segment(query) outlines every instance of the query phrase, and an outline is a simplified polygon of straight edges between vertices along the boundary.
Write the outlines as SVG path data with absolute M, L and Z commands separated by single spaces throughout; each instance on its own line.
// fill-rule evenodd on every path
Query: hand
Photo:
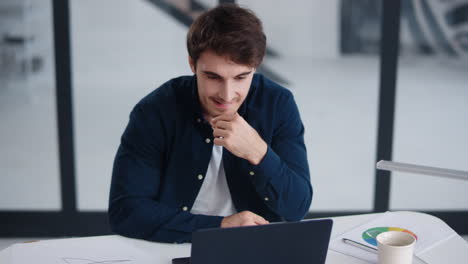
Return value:
M 259 135 L 255 129 L 253 128 L 236 112 L 235 114 L 227 114 L 218 116 L 211 120 L 211 124 L 213 128 L 214 144 L 223 146 L 236 156 L 247 160 L 254 165 L 258 165 L 266 154 L 267 150 L 267 145 Z
M 244 212 L 237 213 L 230 216 L 225 217 L 222 221 L 221 226 L 222 228 L 231 227 L 249 226 L 260 225 L 269 224 L 269 222 L 262 217 L 253 213 L 249 211 L 242 211 Z

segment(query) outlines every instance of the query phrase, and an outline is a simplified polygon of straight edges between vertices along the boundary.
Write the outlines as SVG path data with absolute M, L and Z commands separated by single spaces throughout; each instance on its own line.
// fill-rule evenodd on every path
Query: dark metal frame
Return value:
M 62 210 L 57 212 L 33 211 L 0 211 L 0 237 L 52 237 L 102 235 L 111 233 L 105 212 L 78 212 L 76 205 L 76 199 L 73 134 L 72 92 L 70 46 L 69 5 L 69 0 L 53 0 L 54 32 L 57 103 L 60 161 Z M 382 37 L 380 81 L 378 135 L 376 160 L 392 158 L 393 127 L 396 87 L 401 0 L 383 0 L 383 8 Z M 376 171 L 376 175 L 373 211 L 345 211 L 313 212 L 308 214 L 306 218 L 313 218 L 352 215 L 376 212 L 383 212 L 389 209 L 390 187 L 390 172 Z M 440 218 L 446 222 L 460 234 L 468 234 L 468 211 L 428 211 L 424 212 Z
M 383 160 L 392 160 L 394 121 L 396 90 L 397 69 L 398 57 L 399 33 L 400 24 L 401 0 L 392 0 L 388 1 L 383 1 L 383 17 L 381 25 L 381 31 L 386 33 L 381 35 L 380 83 L 379 102 L 377 144 L 377 150 L 376 161 Z M 389 209 L 390 190 L 390 171 L 376 170 L 376 174 L 374 194 L 374 211 L 378 212 L 382 212 Z
M 53 0 L 53 17 L 54 35 L 55 57 L 56 98 L 57 113 L 58 121 L 59 153 L 60 165 L 61 188 L 62 204 L 62 212 L 66 214 L 72 213 L 76 211 L 75 161 L 75 155 L 73 127 L 73 112 L 72 83 L 70 39 L 69 10 L 68 1 Z

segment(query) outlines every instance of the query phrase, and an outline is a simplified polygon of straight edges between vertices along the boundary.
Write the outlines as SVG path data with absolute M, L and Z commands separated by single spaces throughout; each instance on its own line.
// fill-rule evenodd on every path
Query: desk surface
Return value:
M 14 264 L 18 256 L 22 257 L 26 256 L 32 260 L 38 260 L 38 258 L 44 257 L 42 249 L 46 248 L 53 252 L 66 254 L 67 250 L 73 251 L 74 249 L 79 248 L 99 252 L 104 255 L 106 250 L 110 252 L 116 252 L 114 245 L 118 245 L 120 253 L 127 250 L 144 255 L 143 260 L 137 263 L 153 263 L 170 264 L 172 258 L 189 256 L 191 244 L 175 244 L 157 243 L 123 237 L 115 235 L 105 236 L 63 239 L 45 240 L 36 243 L 20 244 L 16 244 L 0 252 L 0 263 L 10 264 Z M 464 263 L 468 258 L 468 243 L 458 235 L 433 248 L 429 253 L 432 257 L 430 263 Z M 331 218 L 335 221 L 332 232 L 332 239 L 337 236 L 361 224 L 370 221 L 381 214 L 366 214 L 360 215 L 339 217 Z M 369 263 L 362 260 L 329 250 L 327 257 L 327 264 L 341 263 L 354 264 Z M 56 263 L 70 263 L 63 258 L 58 258 L 58 255 L 54 257 L 61 260 Z M 426 263 L 422 261 L 416 261 L 413 263 Z M 429 218 L 433 218 L 433 216 L 425 215 Z M 89 252 L 90 257 L 94 252 Z

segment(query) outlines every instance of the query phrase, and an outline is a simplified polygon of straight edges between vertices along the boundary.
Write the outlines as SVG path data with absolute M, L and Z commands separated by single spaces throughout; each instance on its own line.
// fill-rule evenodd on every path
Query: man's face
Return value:
M 236 112 L 245 99 L 249 91 L 255 68 L 249 66 L 237 64 L 232 61 L 226 56 L 220 56 L 211 51 L 206 51 L 201 54 L 195 66 L 189 57 L 189 62 L 192 70 L 197 76 L 198 94 L 205 118 L 208 121 L 217 116 L 225 113 L 232 114 Z

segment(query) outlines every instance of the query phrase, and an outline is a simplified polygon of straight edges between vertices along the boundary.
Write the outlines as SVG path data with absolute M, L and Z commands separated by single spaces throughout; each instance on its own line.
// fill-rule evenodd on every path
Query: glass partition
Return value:
M 31 210 L 38 211 L 61 210 L 56 108 L 54 55 L 52 14 L 51 1 L 8 1 L 1 1 L 0 6 L 0 124 L 0 210 Z
M 129 114 L 132 108 L 140 99 L 166 81 L 176 76 L 191 74 L 185 46 L 185 36 L 187 28 L 150 1 L 102 0 L 97 1 L 93 0 L 83 1 L 70 1 L 71 23 L 72 55 L 75 141 L 76 151 L 77 201 L 78 209 L 82 211 L 97 211 L 107 210 L 108 195 L 111 177 L 113 159 L 120 141 L 120 137 L 128 121 Z
M 313 1 L 300 0 L 272 2 L 267 8 L 264 3 L 258 1 L 240 0 L 239 4 L 252 8 L 263 21 L 270 47 L 278 56 L 267 56 L 264 63 L 288 82 L 283 85 L 292 90 L 299 107 L 306 131 L 305 136 L 314 194 L 310 211 L 370 211 L 373 207 L 374 179 L 374 169 L 378 100 L 380 18 L 379 1 Z
M 312 181 L 315 191 L 311 209 L 318 211 L 359 210 L 373 210 L 375 144 L 376 140 L 379 65 L 380 11 L 380 2 L 356 1 L 349 5 L 347 1 L 276 1 L 268 5 L 261 1 L 240 0 L 238 4 L 253 9 L 263 21 L 268 40 L 268 54 L 260 71 L 293 91 L 306 129 L 306 142 L 308 150 Z M 99 0 L 95 1 L 71 1 L 72 51 L 78 202 L 79 210 L 101 210 L 107 208 L 107 199 L 113 158 L 132 106 L 142 97 L 167 80 L 176 76 L 191 73 L 188 66 L 185 39 L 187 28 L 186 19 L 195 17 L 202 9 L 216 6 L 217 1 L 133 1 Z
M 468 171 L 468 103 L 468 37 L 468 13 L 458 12 L 468 7 L 468 3 L 461 1 L 405 1 L 407 10 L 414 19 L 405 21 L 418 34 L 412 34 L 408 41 L 403 43 L 398 72 L 397 97 L 393 160 L 403 162 Z M 468 210 L 468 181 L 450 179 L 405 173 L 392 173 L 391 195 L 390 206 L 392 210 L 414 209 L 427 210 Z

